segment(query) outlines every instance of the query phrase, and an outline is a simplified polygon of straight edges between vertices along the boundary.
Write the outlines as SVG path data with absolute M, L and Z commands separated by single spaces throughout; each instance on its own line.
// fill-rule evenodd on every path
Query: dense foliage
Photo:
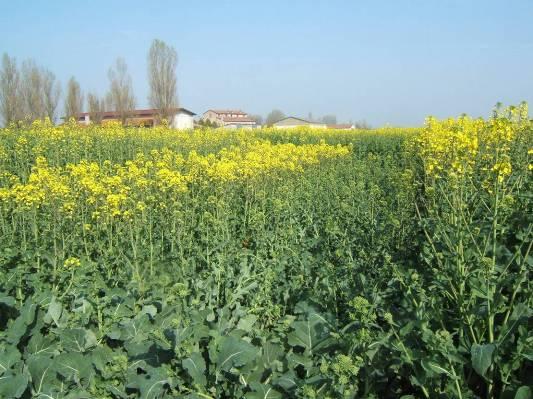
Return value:
M 288 130 L 226 131 L 218 128 L 179 133 L 162 126 L 154 129 L 65 125 L 58 128 L 45 123 L 0 129 L 0 398 L 344 398 L 443 397 L 531 398 L 533 379 L 533 289 L 531 285 L 533 124 L 527 119 L 526 105 L 496 112 L 489 120 L 460 119 L 440 121 L 430 118 L 423 129 L 384 129 L 365 131 Z

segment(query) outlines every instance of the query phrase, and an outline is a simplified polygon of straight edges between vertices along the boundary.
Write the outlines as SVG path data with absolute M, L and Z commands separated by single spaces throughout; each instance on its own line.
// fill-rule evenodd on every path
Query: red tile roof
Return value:
M 247 115 L 247 113 L 246 113 L 241 110 L 235 110 L 225 109 L 227 110 L 221 109 L 217 109 L 219 110 L 213 109 L 211 109 L 206 112 L 211 111 L 217 114 L 234 114 L 243 115 Z

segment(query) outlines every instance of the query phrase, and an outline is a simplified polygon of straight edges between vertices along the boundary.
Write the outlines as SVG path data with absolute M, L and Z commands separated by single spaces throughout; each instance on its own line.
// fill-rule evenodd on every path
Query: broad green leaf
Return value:
M 17 345 L 22 336 L 26 334 L 29 325 L 33 323 L 37 309 L 36 305 L 27 300 L 23 307 L 20 311 L 20 315 L 12 324 L 8 326 L 8 330 L 7 339 L 11 344 Z
M 59 333 L 61 345 L 65 351 L 76 352 L 84 352 L 93 347 L 97 345 L 97 339 L 95 335 L 92 330 L 79 328 L 75 328 L 71 329 L 59 330 L 57 332 Z
M 29 342 L 27 347 L 27 351 L 33 355 L 54 355 L 59 353 L 58 347 L 59 342 L 57 341 L 56 337 L 50 334 L 46 336 L 44 336 L 39 332 L 33 334 Z
M 33 390 L 36 394 L 47 393 L 55 389 L 60 388 L 60 382 L 57 380 L 54 361 L 52 358 L 45 356 L 31 356 L 26 362 L 31 378 L 31 383 Z
M 116 340 L 120 340 L 122 335 L 121 330 L 117 327 L 112 327 L 112 328 L 106 335 L 111 339 Z
M 282 388 L 286 391 L 289 391 L 293 389 L 297 386 L 297 378 L 293 371 L 291 370 L 273 380 L 273 385 L 278 386 Z
M 58 356 L 56 356 L 54 360 L 57 372 L 67 379 L 79 385 L 86 387 L 88 386 L 94 373 L 92 366 L 91 358 L 80 353 L 63 353 Z
M 216 360 L 217 369 L 227 371 L 234 367 L 239 367 L 254 359 L 258 351 L 253 345 L 241 339 L 236 338 L 232 336 L 226 336 L 221 339 L 218 350 L 218 354 Z
M 471 348 L 471 352 L 472 364 L 474 369 L 480 376 L 484 377 L 486 376 L 486 372 L 492 364 L 492 360 L 493 354 L 496 348 L 495 344 L 487 344 L 483 345 L 473 344 Z
M 14 307 L 16 304 L 16 299 L 10 296 L 6 296 L 0 295 L 0 304 L 3 304 L 9 307 Z
M 63 307 L 61 303 L 56 301 L 56 297 L 53 297 L 48 307 L 48 310 L 44 317 L 44 322 L 48 324 L 49 324 L 53 321 L 58 328 L 60 325 L 60 321 L 61 315 L 63 311 Z
M 514 399 L 533 399 L 533 394 L 531 388 L 527 386 L 521 386 L 516 392 Z
M 21 360 L 21 354 L 15 346 L 8 346 L 8 347 L 0 351 L 0 377 L 5 373 L 9 372 L 10 369 L 17 363 Z
M 95 368 L 101 372 L 104 371 L 105 367 L 108 363 L 112 361 L 113 352 L 108 346 L 102 345 L 96 348 L 91 352 L 91 356 L 92 362 Z
M 251 382 L 249 385 L 252 390 L 252 392 L 247 393 L 245 396 L 246 399 L 279 399 L 283 396 L 277 391 L 269 384 L 262 384 L 258 382 Z
M 197 352 L 193 352 L 189 358 L 185 359 L 182 363 L 183 367 L 186 369 L 193 380 L 195 384 L 197 384 L 204 387 L 207 383 L 206 375 L 204 374 L 206 369 L 205 361 L 201 354 Z
M 141 313 L 148 314 L 149 316 L 153 318 L 157 313 L 157 308 L 153 305 L 145 305 L 141 310 L 140 314 Z
M 81 315 L 85 317 L 84 321 L 85 320 L 89 317 L 93 311 L 93 306 L 87 299 L 83 298 L 77 298 L 74 302 L 72 306 L 72 312 Z
M 130 375 L 127 387 L 137 389 L 140 393 L 140 399 L 152 399 L 159 398 L 167 390 L 169 385 L 171 385 L 171 381 L 163 368 L 148 368 L 146 374 L 134 374 Z
M 28 384 L 28 379 L 26 375 L 19 374 L 17 375 L 5 375 L 0 377 L 0 398 L 5 399 L 20 398 L 27 388 Z
M 153 326 L 147 313 L 141 313 L 134 318 L 135 319 L 130 319 L 122 323 L 121 322 L 122 326 L 120 340 L 130 340 L 138 342 L 142 342 L 146 341 L 149 333 L 153 331 Z
M 286 359 L 290 368 L 293 369 L 299 366 L 303 366 L 306 369 L 310 369 L 313 365 L 313 359 L 311 355 L 309 353 L 305 354 L 290 353 L 286 355 Z
M 156 355 L 153 350 L 154 344 L 151 340 L 144 340 L 146 341 L 139 342 L 133 341 L 129 341 L 124 344 L 124 348 L 128 353 L 129 357 L 137 360 L 144 359 L 142 360 L 156 359 Z
M 305 321 L 295 321 L 292 325 L 292 327 L 295 330 L 288 335 L 288 341 L 289 345 L 294 346 L 299 346 L 303 348 L 312 352 L 312 348 L 316 342 L 316 334 L 313 327 L 314 327 L 310 320 Z
M 282 346 L 279 344 L 272 343 L 268 341 L 263 345 L 263 362 L 265 367 L 269 367 L 273 362 L 281 357 L 284 352 Z
M 93 395 L 88 392 L 84 390 L 82 390 L 76 389 L 75 391 L 71 392 L 64 397 L 64 399 L 94 399 L 94 395 Z M 118 396 L 117 394 L 117 397 L 124 397 L 122 396 Z
M 237 329 L 240 329 L 247 332 L 251 332 L 253 328 L 253 326 L 257 320 L 257 316 L 253 315 L 249 315 L 245 317 L 240 319 L 237 325 Z
M 287 335 L 289 345 L 302 347 L 307 351 L 312 354 L 315 349 L 326 340 L 329 336 L 327 329 L 327 322 L 323 317 L 315 313 L 309 315 L 307 320 L 293 322 L 291 326 L 294 330 Z

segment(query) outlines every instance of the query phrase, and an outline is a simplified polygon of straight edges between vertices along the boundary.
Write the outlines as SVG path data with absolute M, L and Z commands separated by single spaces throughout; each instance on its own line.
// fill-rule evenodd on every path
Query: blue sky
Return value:
M 108 87 L 107 70 L 118 55 L 124 57 L 132 75 L 138 108 L 147 106 L 146 55 L 152 39 L 159 38 L 175 47 L 179 54 L 178 81 L 180 105 L 200 114 L 210 108 L 240 108 L 250 113 L 266 115 L 273 107 L 295 116 L 334 114 L 342 121 L 366 119 L 371 125 L 420 125 L 428 114 L 440 117 L 454 116 L 464 112 L 477 116 L 487 115 L 497 101 L 512 105 L 526 99 L 533 107 L 533 0 L 434 0 L 224 1 L 118 1 L 108 0 L 4 1 L 0 18 L 0 50 L 20 60 L 31 58 L 54 72 L 64 84 L 72 74 L 78 79 L 84 92 L 93 91 L 103 95 Z

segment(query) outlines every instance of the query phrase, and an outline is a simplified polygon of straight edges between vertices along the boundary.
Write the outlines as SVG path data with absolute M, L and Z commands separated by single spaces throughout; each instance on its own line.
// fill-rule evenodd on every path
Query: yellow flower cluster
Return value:
M 418 151 L 424 162 L 426 173 L 431 176 L 438 177 L 443 174 L 451 176 L 460 176 L 472 172 L 479 149 L 479 133 L 485 127 L 485 122 L 480 119 L 472 119 L 469 117 L 465 116 L 458 119 L 448 119 L 441 122 L 435 118 L 431 117 L 426 120 L 426 127 L 416 139 L 418 146 Z
M 219 154 L 219 158 L 209 163 L 207 170 L 208 176 L 217 180 L 228 181 L 252 178 L 258 175 L 262 175 L 280 171 L 301 172 L 305 166 L 318 163 L 323 159 L 338 157 L 349 154 L 349 148 L 341 146 L 332 146 L 324 143 L 296 145 L 290 143 L 273 145 L 268 142 L 258 142 L 248 148 L 236 147 L 222 150 Z
M 13 184 L 9 184 L 12 179 L 4 179 L 0 194 L 0 200 L 4 207 L 16 212 L 34 210 L 45 207 L 58 214 L 69 216 L 76 210 L 94 220 L 108 220 L 116 218 L 130 219 L 136 214 L 142 215 L 147 209 L 168 207 L 179 203 L 180 195 L 188 191 L 190 184 L 222 184 L 278 174 L 282 172 L 301 172 L 306 166 L 318 163 L 323 160 L 347 155 L 351 151 L 345 146 L 332 146 L 325 143 L 300 145 L 288 144 L 275 144 L 262 140 L 225 148 L 217 153 L 202 155 L 193 150 L 186 156 L 167 148 L 151 150 L 148 154 L 138 153 L 132 159 L 119 163 L 106 160 L 100 163 L 88 160 L 52 167 L 43 156 L 38 157 L 26 181 L 19 179 Z
M 64 267 L 67 269 L 73 269 L 77 268 L 81 266 L 81 260 L 75 257 L 68 257 L 64 262 Z
M 152 150 L 160 150 L 165 148 L 182 153 L 187 153 L 194 150 L 205 152 L 218 152 L 221 148 L 257 140 L 252 132 L 208 129 L 191 131 L 183 131 L 172 129 L 162 125 L 154 128 L 138 128 L 124 127 L 118 123 L 108 123 L 104 125 L 91 125 L 87 127 L 74 124 L 67 124 L 56 126 L 49 123 L 37 120 L 28 128 L 20 128 L 13 126 L 0 130 L 0 163 L 33 160 L 39 156 L 45 156 L 52 165 L 78 162 L 82 160 L 108 159 L 116 162 L 131 159 L 139 150 L 146 153 Z
M 264 128 L 259 130 L 255 133 L 257 138 L 280 142 L 307 143 L 318 143 L 323 140 L 330 143 L 352 143 L 357 142 L 358 139 L 370 136 L 383 136 L 403 138 L 412 136 L 420 132 L 420 128 L 406 128 L 386 127 L 375 129 L 360 129 L 348 130 L 322 129 L 302 127 L 288 129 Z
M 48 205 L 59 202 L 63 203 L 70 193 L 68 183 L 66 177 L 62 175 L 60 169 L 49 167 L 46 160 L 42 157 L 38 157 L 29 178 L 27 183 L 17 183 L 12 186 L 10 192 L 5 191 L 3 197 L 7 199 L 10 197 L 18 204 L 19 209 L 26 210 L 38 207 L 42 205 Z
M 427 119 L 426 126 L 422 131 L 412 142 L 423 161 L 426 175 L 432 178 L 445 178 L 456 180 L 474 175 L 483 176 L 486 186 L 494 178 L 501 184 L 510 176 L 513 170 L 513 158 L 517 149 L 523 152 L 524 145 L 516 145 L 527 136 L 531 136 L 532 125 L 527 116 L 527 104 L 523 103 L 518 107 L 511 107 L 497 113 L 489 120 L 475 119 L 465 116 L 459 118 L 440 121 L 432 117 Z
M 132 159 L 139 153 L 147 155 L 152 151 L 162 151 L 166 149 L 185 155 L 193 151 L 203 155 L 219 153 L 223 148 L 245 147 L 258 142 L 309 144 L 319 144 L 323 139 L 328 143 L 348 145 L 368 136 L 392 136 L 400 139 L 415 134 L 419 129 L 385 128 L 373 130 L 340 130 L 303 128 L 282 130 L 272 128 L 248 130 L 214 129 L 199 129 L 192 131 L 182 131 L 171 129 L 163 125 L 152 128 L 144 128 L 124 127 L 117 123 L 83 126 L 72 123 L 55 126 L 48 122 L 36 121 L 29 127 L 11 127 L 0 129 L 0 169 L 21 175 L 21 169 L 26 168 L 25 173 L 30 174 L 30 167 L 38 157 L 45 157 L 51 166 L 64 166 L 68 163 L 78 164 L 83 160 L 100 164 L 106 159 L 114 163 L 124 163 Z

